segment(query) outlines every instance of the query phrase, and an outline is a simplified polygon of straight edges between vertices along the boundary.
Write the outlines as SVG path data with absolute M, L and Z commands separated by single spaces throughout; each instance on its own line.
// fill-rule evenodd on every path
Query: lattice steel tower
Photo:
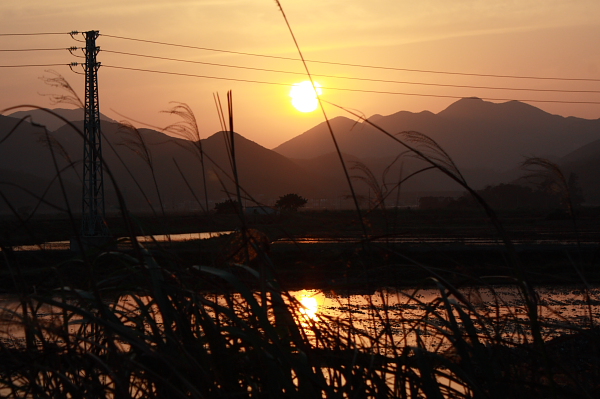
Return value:
M 98 70 L 101 64 L 95 60 L 100 48 L 96 46 L 96 39 L 99 35 L 99 31 L 84 32 L 86 42 L 85 53 L 85 82 L 84 137 L 83 161 L 84 165 L 83 176 L 82 223 L 81 237 L 108 237 L 109 233 L 105 221 L 104 191 L 101 140 L 100 117 L 98 94 Z

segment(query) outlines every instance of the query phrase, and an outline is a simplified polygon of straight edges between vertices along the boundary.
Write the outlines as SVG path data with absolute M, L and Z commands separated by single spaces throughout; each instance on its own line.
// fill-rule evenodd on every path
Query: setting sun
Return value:
M 292 99 L 292 104 L 298 111 L 307 113 L 315 110 L 318 108 L 319 104 L 317 96 L 323 94 L 320 83 L 314 82 L 314 89 L 310 81 L 303 81 L 303 82 L 294 84 L 290 92 L 290 96 Z

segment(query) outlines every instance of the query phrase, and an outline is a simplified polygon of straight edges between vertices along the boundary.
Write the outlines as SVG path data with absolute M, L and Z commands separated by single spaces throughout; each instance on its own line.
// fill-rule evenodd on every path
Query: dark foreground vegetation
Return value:
M 507 249 L 482 212 L 466 211 L 392 209 L 367 211 L 363 216 L 370 235 L 365 238 L 355 212 L 306 211 L 249 218 L 242 225 L 237 215 L 134 216 L 136 234 L 153 234 L 235 230 L 232 234 L 210 239 L 182 242 L 120 243 L 82 253 L 67 251 L 12 251 L 3 243 L 1 267 L 3 289 L 13 293 L 15 305 L 2 311 L 3 325 L 13 327 L 0 340 L 0 391 L 6 397 L 165 398 L 278 397 L 303 398 L 352 398 L 356 397 L 407 398 L 554 398 L 593 397 L 600 388 L 600 333 L 594 311 L 599 299 L 589 295 L 588 287 L 598 282 L 597 233 L 598 209 L 579 210 L 577 232 L 573 232 L 571 218 L 555 217 L 556 213 L 515 211 L 498 214 L 515 247 Z M 390 317 L 391 308 L 375 306 L 370 310 L 378 328 L 366 331 L 354 324 L 350 313 L 339 319 L 307 319 L 288 290 L 305 288 L 364 293 L 389 285 L 414 287 L 404 306 L 424 308 L 423 316 L 399 321 Z M 589 306 L 588 316 L 581 320 L 556 322 L 542 318 L 534 284 L 567 284 L 580 288 L 581 301 Z M 13 217 L 2 224 L 13 246 L 39 240 L 60 240 L 70 238 L 71 222 L 58 218 L 31 220 L 23 227 Z M 524 305 L 510 313 L 478 308 L 460 289 L 467 286 L 493 287 L 496 282 L 520 290 Z M 439 296 L 432 302 L 421 302 L 418 287 L 438 288 Z M 123 217 L 108 220 L 115 236 L 128 236 Z M 546 331 L 563 330 L 559 338 L 549 338 Z M 519 263 L 511 264 L 509 249 Z M 440 345 L 431 347 L 432 336 Z
M 0 314 L 0 396 L 16 398 L 171 398 L 596 398 L 600 389 L 600 331 L 598 325 L 598 300 L 592 288 L 598 281 L 598 209 L 578 209 L 568 180 L 546 159 L 529 159 L 523 165 L 537 168 L 536 178 L 560 194 L 560 211 L 497 213 L 483 195 L 470 187 L 448 154 L 430 138 L 418 132 L 391 133 L 371 124 L 398 147 L 400 156 L 418 157 L 425 165 L 423 172 L 434 168 L 462 187 L 474 204 L 454 209 L 421 211 L 386 208 L 386 199 L 392 191 L 364 167 L 358 180 L 369 185 L 376 201 L 361 207 L 339 148 L 336 147 L 356 209 L 346 212 L 285 212 L 280 215 L 245 215 L 238 206 L 237 214 L 168 216 L 161 202 L 158 181 L 152 178 L 159 201 L 151 218 L 131 214 L 117 186 L 119 215 L 107 221 L 114 238 L 82 251 L 18 251 L 16 246 L 79 237 L 78 215 L 69 214 L 63 219 L 43 219 L 22 214 L 2 195 L 14 213 L 1 222 L 0 285 L 7 293 Z M 383 296 L 367 310 L 371 328 L 356 325 L 351 307 L 341 317 L 308 317 L 290 291 L 299 288 L 317 288 L 345 292 L 374 292 L 376 288 L 389 285 L 410 286 L 401 304 L 388 304 Z M 218 106 L 231 164 L 215 168 L 232 205 L 254 200 L 238 182 L 234 145 L 232 96 L 228 93 L 228 115 Z M 585 310 L 582 318 L 550 317 L 535 285 L 568 283 L 577 295 L 577 306 Z M 234 230 L 232 234 L 207 240 L 183 242 L 139 242 L 138 235 Z M 154 178 L 154 168 L 142 136 L 133 129 L 134 144 Z M 500 283 L 518 293 L 519 303 L 507 304 L 494 288 Z M 462 290 L 485 288 L 493 294 L 489 305 Z M 201 142 L 192 132 L 199 154 L 199 179 L 206 177 Z M 180 106 L 178 111 L 191 127 L 197 126 L 190 109 Z M 420 289 L 424 286 L 438 290 L 436 297 L 425 300 Z
M 66 239 L 79 234 L 78 215 L 47 219 L 15 213 L 2 220 L 0 263 L 0 288 L 8 293 L 0 314 L 0 396 L 19 398 L 546 398 L 594 398 L 600 388 L 600 360 L 598 320 L 599 301 L 592 288 L 598 281 L 598 209 L 573 208 L 567 184 L 562 186 L 565 200 L 558 211 L 525 211 L 495 212 L 478 192 L 471 189 L 442 149 L 415 132 L 406 132 L 404 139 L 425 145 L 433 157 L 405 143 L 416 154 L 462 185 L 478 204 L 480 209 L 417 210 L 389 208 L 381 201 L 344 212 L 289 211 L 277 215 L 213 214 L 173 216 L 158 208 L 151 217 L 131 214 L 122 200 L 119 215 L 107 220 L 112 235 L 119 238 L 82 251 L 33 250 L 20 252 L 17 246 Z M 402 304 L 373 304 L 367 311 L 372 323 L 370 329 L 356 324 L 350 307 L 339 317 L 308 318 L 290 290 L 314 288 L 341 293 L 374 293 L 381 286 L 409 286 Z M 576 305 L 586 311 L 580 318 L 549 318 L 536 288 L 540 284 L 569 284 L 577 293 Z M 234 231 L 222 237 L 184 242 L 140 242 L 139 235 L 184 233 L 202 231 Z M 493 293 L 491 303 L 481 307 L 476 297 L 464 295 L 464 287 L 485 287 Z M 511 305 L 495 294 L 496 283 L 508 286 L 519 294 L 519 302 Z M 435 288 L 438 296 L 424 301 L 422 287 Z M 240 185 L 235 195 L 232 203 L 243 203 Z M 412 309 L 420 309 L 418 316 L 407 315 Z M 382 188 L 374 197 L 383 199 L 385 192 Z

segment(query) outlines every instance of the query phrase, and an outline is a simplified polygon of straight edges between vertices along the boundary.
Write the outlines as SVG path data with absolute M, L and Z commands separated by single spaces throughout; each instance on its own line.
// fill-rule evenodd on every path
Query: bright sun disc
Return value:
M 310 81 L 305 81 L 303 82 L 294 84 L 290 92 L 290 96 L 292 99 L 292 105 L 301 112 L 312 112 L 318 108 L 319 104 L 317 96 L 322 94 L 321 84 L 314 82 L 314 90 Z

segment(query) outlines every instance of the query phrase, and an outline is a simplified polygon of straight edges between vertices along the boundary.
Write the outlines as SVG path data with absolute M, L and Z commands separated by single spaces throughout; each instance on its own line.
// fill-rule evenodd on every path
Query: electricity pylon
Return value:
M 105 221 L 104 187 L 103 180 L 103 162 L 101 144 L 100 116 L 98 94 L 98 70 L 101 64 L 95 60 L 100 48 L 96 46 L 96 39 L 99 35 L 98 31 L 84 32 L 86 42 L 85 53 L 85 90 L 83 168 L 82 224 L 81 238 L 108 237 L 109 233 Z

